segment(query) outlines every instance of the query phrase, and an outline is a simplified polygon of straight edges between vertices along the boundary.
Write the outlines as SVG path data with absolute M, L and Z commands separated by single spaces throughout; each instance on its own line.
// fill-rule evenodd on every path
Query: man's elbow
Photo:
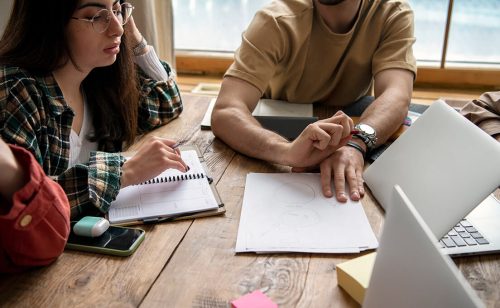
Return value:
M 226 123 L 227 122 L 226 117 L 226 112 L 225 108 L 218 107 L 216 103 L 212 112 L 211 119 L 211 127 L 212 131 L 215 136 L 220 138 L 223 133 L 224 129 L 224 123 Z

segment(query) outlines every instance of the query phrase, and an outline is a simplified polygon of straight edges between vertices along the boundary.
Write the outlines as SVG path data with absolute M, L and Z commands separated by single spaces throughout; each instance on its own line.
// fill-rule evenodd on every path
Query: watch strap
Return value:
M 142 54 L 142 51 L 146 48 L 147 44 L 146 40 L 145 39 L 143 35 L 142 38 L 140 42 L 132 48 L 132 51 L 134 56 L 138 56 Z

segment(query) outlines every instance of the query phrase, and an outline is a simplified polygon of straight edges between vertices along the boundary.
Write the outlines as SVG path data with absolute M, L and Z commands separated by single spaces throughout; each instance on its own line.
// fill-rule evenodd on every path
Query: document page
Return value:
M 322 193 L 319 174 L 303 173 L 249 173 L 247 177 L 235 252 L 299 252 L 322 253 L 356 253 L 368 249 L 373 249 L 378 246 L 378 242 L 373 232 L 360 202 L 349 201 L 345 203 L 338 203 L 335 198 L 325 198 Z
M 189 172 L 183 173 L 174 169 L 168 169 L 155 178 L 142 184 L 129 186 L 120 190 L 116 200 L 111 203 L 111 207 L 108 214 L 108 218 L 111 223 L 116 223 L 132 221 L 140 219 L 166 217 L 180 214 L 196 212 L 218 208 L 218 204 L 214 196 L 210 186 L 205 172 L 195 150 L 181 151 L 182 158 L 190 168 Z

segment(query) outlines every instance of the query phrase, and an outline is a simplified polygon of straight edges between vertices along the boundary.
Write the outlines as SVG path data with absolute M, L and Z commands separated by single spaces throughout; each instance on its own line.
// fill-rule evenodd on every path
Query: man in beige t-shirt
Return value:
M 413 35 L 413 13 L 405 0 L 276 0 L 257 12 L 242 39 L 242 44 L 235 54 L 235 60 L 226 73 L 212 116 L 212 129 L 214 134 L 236 150 L 250 156 L 293 167 L 297 170 L 319 166 L 324 196 L 333 196 L 331 189 L 331 179 L 333 175 L 336 199 L 346 202 L 345 186 L 347 181 L 351 200 L 359 200 L 364 194 L 362 174 L 366 151 L 386 141 L 400 126 L 407 113 L 417 66 L 411 49 L 415 39 Z M 359 135 L 350 139 L 349 132 L 353 127 L 352 120 L 340 112 L 329 118 L 315 123 L 306 128 L 300 136 L 292 142 L 264 128 L 250 115 L 261 97 L 284 100 L 295 103 L 309 103 L 320 102 L 342 109 L 371 92 L 373 86 L 375 99 L 361 115 L 360 122 L 365 125 L 355 127 L 361 131 Z
M 500 91 L 495 92 L 485 92 L 480 97 L 469 102 L 460 110 L 461 114 L 464 116 L 498 141 L 500 141 Z

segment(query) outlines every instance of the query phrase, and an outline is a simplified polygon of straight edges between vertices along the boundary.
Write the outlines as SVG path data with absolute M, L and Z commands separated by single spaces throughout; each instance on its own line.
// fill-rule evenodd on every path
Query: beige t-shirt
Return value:
M 500 134 L 500 91 L 497 92 L 487 92 L 482 94 L 479 99 L 467 103 L 461 110 L 461 114 L 463 115 L 487 133 L 496 139 Z
M 364 95 L 369 95 L 374 75 L 383 70 L 393 68 L 406 69 L 416 74 L 416 63 L 411 47 L 415 41 L 413 33 L 413 12 L 404 0 L 375 0 L 365 19 L 361 24 L 355 39 L 336 76 L 331 76 L 352 35 L 362 13 L 368 6 L 368 0 L 362 0 L 362 6 L 354 26 L 348 33 L 342 34 L 333 33 L 327 26 L 313 5 L 313 0 L 277 0 L 258 11 L 242 38 L 242 43 L 235 55 L 235 60 L 225 75 L 236 77 L 252 84 L 262 92 L 264 97 L 285 100 L 296 103 L 309 103 L 323 101 L 335 106 L 345 106 Z

